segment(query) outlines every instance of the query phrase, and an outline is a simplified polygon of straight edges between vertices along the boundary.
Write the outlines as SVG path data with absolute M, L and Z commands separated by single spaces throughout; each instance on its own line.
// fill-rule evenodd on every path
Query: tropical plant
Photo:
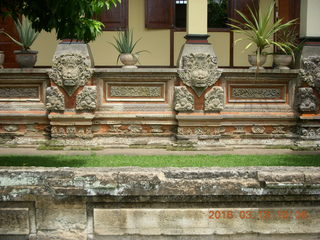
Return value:
M 32 21 L 32 25 L 35 30 L 40 32 L 42 30 L 49 32 L 54 29 L 55 29 L 58 39 L 73 39 L 80 40 L 87 42 L 94 40 L 101 32 L 104 25 L 96 18 L 99 13 L 106 8 L 108 9 L 122 1 L 120 0 L 44 0 L 0 0 L 0 15 L 4 16 L 11 15 L 15 20 L 18 19 L 20 15 L 25 15 Z
M 32 23 L 27 17 L 23 16 L 21 22 L 18 18 L 15 22 L 15 25 L 18 33 L 19 35 L 19 40 L 16 39 L 9 34 L 2 30 L 0 30 L 0 33 L 2 33 L 9 37 L 13 42 L 17 44 L 23 48 L 23 51 L 28 51 L 33 43 L 37 37 L 39 33 L 32 28 Z
M 271 46 L 275 46 L 281 50 L 289 52 L 293 54 L 292 50 L 292 45 L 288 42 L 284 42 L 278 41 L 273 38 L 275 34 L 291 26 L 295 23 L 296 19 L 283 23 L 282 19 L 276 20 L 274 23 L 273 20 L 275 3 L 272 3 L 267 10 L 266 14 L 259 14 L 257 9 L 252 9 L 248 7 L 249 13 L 250 11 L 250 16 L 247 16 L 240 11 L 236 10 L 237 14 L 241 17 L 241 20 L 231 19 L 229 20 L 234 23 L 227 24 L 233 28 L 232 32 L 243 34 L 246 38 L 241 38 L 236 40 L 236 42 L 246 39 L 251 41 L 246 45 L 245 50 L 253 46 L 257 47 L 255 51 L 257 55 L 257 66 L 259 66 L 260 61 L 260 57 L 262 54 L 266 54 L 265 49 Z
M 121 54 L 130 54 L 137 55 L 142 52 L 148 52 L 145 50 L 143 50 L 133 53 L 134 49 L 141 38 L 135 41 L 133 39 L 133 30 L 126 30 L 118 33 L 117 37 L 114 37 L 115 43 L 108 42 L 118 51 L 119 54 L 117 58 L 117 62 L 118 62 Z
M 280 53 L 288 55 L 294 55 L 295 51 L 298 47 L 300 45 L 299 36 L 298 34 L 295 26 L 291 26 L 289 27 L 284 29 L 276 33 L 276 39 L 278 42 L 285 43 L 289 46 L 288 47 L 283 49 L 278 48 L 276 49 L 276 53 Z

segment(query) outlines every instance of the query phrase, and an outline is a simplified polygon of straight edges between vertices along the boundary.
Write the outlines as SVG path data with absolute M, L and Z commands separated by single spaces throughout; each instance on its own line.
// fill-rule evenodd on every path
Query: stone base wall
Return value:
M 47 240 L 51 239 L 68 240 L 144 239 L 163 240 L 192 239 L 217 239 L 221 240 L 258 239 L 287 239 L 320 239 L 320 168 L 294 168 L 250 167 L 248 168 L 190 168 L 178 169 L 174 168 L 152 169 L 130 168 L 88 168 L 84 169 L 60 168 L 0 168 L 0 239 L 18 239 Z
M 221 147 L 270 145 L 299 146 L 316 147 L 320 145 L 320 116 L 318 105 L 320 98 L 316 89 L 298 79 L 298 70 L 261 70 L 257 76 L 254 70 L 232 69 L 219 69 L 220 76 L 213 85 L 205 88 L 191 87 L 184 83 L 180 72 L 174 69 L 87 69 L 79 78 L 79 82 L 67 79 L 65 85 L 59 79 L 60 73 L 55 68 L 26 70 L 16 69 L 0 69 L 0 144 L 11 145 L 34 145 L 48 143 L 52 145 L 79 145 L 121 147 L 136 145 L 194 147 L 200 149 Z M 75 54 L 66 57 L 78 59 Z

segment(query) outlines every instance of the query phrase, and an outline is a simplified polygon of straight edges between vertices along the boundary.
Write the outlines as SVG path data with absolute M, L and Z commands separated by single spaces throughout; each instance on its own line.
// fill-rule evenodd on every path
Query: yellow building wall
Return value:
M 145 25 L 144 12 L 145 11 L 144 0 L 129 0 L 129 14 L 128 19 L 129 25 L 129 29 L 133 29 L 134 33 L 134 39 L 141 39 L 136 47 L 135 51 L 147 50 L 148 52 L 141 53 L 139 59 L 140 64 L 144 66 L 170 66 L 170 30 L 145 29 Z M 89 44 L 91 48 L 94 58 L 95 66 L 120 66 L 121 62 L 117 65 L 116 61 L 118 54 L 114 47 L 108 42 L 114 42 L 113 36 L 117 36 L 117 31 L 104 31 L 97 39 Z M 55 32 L 50 33 L 42 32 L 31 48 L 39 51 L 38 57 L 37 66 L 51 66 L 52 59 L 57 43 Z M 218 64 L 221 68 L 230 66 L 230 32 L 208 32 L 210 36 L 208 40 L 212 44 L 218 59 Z M 253 47 L 244 51 L 247 41 L 238 41 L 234 46 L 234 66 L 239 67 L 245 67 L 249 66 L 247 55 L 255 50 Z M 181 48 L 185 42 L 184 36 L 186 35 L 186 32 L 174 32 L 174 63 L 175 65 Z M 273 0 L 261 0 L 260 4 L 262 11 L 266 10 Z M 272 66 L 272 56 L 270 55 L 265 66 Z M 234 38 L 235 40 L 243 36 L 235 33 Z M 274 49 L 270 48 L 269 52 Z

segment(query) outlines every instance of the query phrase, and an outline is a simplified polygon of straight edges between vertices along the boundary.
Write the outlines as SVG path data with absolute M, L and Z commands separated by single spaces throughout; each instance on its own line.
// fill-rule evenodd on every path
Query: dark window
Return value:
M 128 0 L 122 0 L 117 6 L 105 11 L 100 15 L 100 21 L 105 25 L 104 29 L 105 31 L 112 30 L 123 30 L 127 29 L 128 25 Z
M 173 26 L 173 0 L 145 0 L 145 24 L 146 28 L 162 29 L 166 29 L 174 27 Z
M 186 28 L 186 20 L 187 4 L 187 0 L 146 0 L 146 28 L 160 28 L 164 29 L 173 28 Z M 258 4 L 259 0 L 208 0 L 208 28 L 227 28 L 228 18 L 232 18 L 239 19 L 239 17 L 234 10 L 236 9 L 247 14 L 249 13 L 247 6 L 258 9 Z

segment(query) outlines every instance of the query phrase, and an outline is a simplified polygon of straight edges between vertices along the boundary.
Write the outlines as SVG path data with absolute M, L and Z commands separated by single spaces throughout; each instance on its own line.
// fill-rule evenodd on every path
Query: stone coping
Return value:
M 97 197 L 101 196 L 120 197 L 144 196 L 149 197 L 163 197 L 167 196 L 176 197 L 182 196 L 201 197 L 216 197 L 220 196 L 227 197 L 237 196 L 242 197 L 265 197 L 280 198 L 284 195 L 307 199 L 320 200 L 320 167 L 247 167 L 225 168 L 218 167 L 208 168 L 148 168 L 130 167 L 108 168 L 54 168 L 32 167 L 0 167 L 0 201 L 6 201 L 29 198 L 40 195 L 50 195 L 54 197 L 65 196 L 78 196 Z
M 94 72 L 97 73 L 128 73 L 126 72 L 133 73 L 176 73 L 178 69 L 179 68 L 167 68 L 163 67 L 165 68 L 139 68 L 135 69 L 117 68 L 94 68 Z M 6 68 L 4 69 L 0 69 L 0 74 L 3 73 L 13 73 L 17 74 L 22 73 L 46 73 L 52 68 Z M 261 69 L 260 71 L 259 69 L 259 74 L 265 74 L 263 73 L 272 74 L 295 74 L 299 73 L 299 69 L 279 70 L 281 69 Z M 221 71 L 225 73 L 256 73 L 256 70 L 252 69 L 244 68 L 220 68 Z

